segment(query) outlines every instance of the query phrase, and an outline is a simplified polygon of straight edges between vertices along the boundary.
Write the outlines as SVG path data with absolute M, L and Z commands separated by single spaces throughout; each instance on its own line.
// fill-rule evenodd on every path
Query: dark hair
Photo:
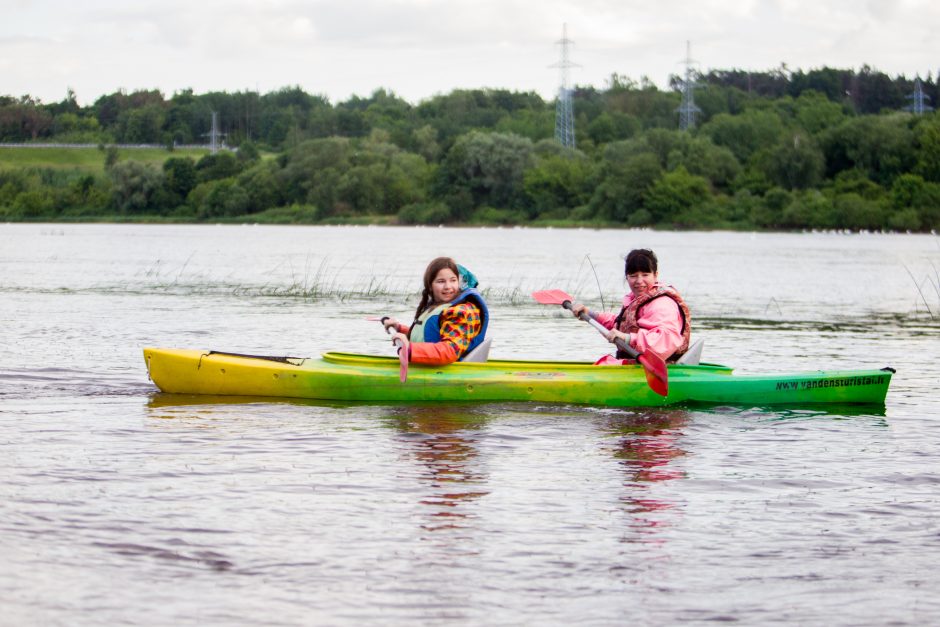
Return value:
M 412 326 L 431 303 L 432 297 L 431 285 L 439 272 L 444 269 L 450 269 L 455 275 L 460 276 L 459 270 L 455 261 L 449 257 L 438 257 L 430 262 L 425 271 L 423 279 L 423 289 L 420 303 L 417 308 L 414 320 Z
M 626 258 L 625 265 L 625 275 L 641 272 L 657 273 L 658 269 L 658 261 L 656 256 L 651 249 L 634 249 L 629 252 Z

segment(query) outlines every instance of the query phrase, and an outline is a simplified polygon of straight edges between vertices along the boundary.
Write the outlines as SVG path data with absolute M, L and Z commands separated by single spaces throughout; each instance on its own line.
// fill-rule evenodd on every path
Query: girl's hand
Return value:
M 396 341 L 400 342 L 399 352 L 402 347 L 408 347 L 408 338 L 404 334 L 399 332 L 395 332 L 391 337 L 393 345 L 395 345 Z
M 386 331 L 390 328 L 398 329 L 399 323 L 395 318 L 385 316 L 381 320 L 381 321 Z
M 610 329 L 607 334 L 607 340 L 611 343 L 615 343 L 618 338 L 624 341 L 628 346 L 630 343 L 630 335 L 621 332 L 615 329 Z
M 572 307 L 572 312 L 575 318 L 579 318 L 582 312 L 590 316 L 590 310 L 584 305 L 579 303 L 575 303 Z

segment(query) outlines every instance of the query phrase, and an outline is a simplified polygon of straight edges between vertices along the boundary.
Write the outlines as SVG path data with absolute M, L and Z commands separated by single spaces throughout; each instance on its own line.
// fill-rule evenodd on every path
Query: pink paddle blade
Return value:
M 408 366 L 408 362 L 407 349 L 403 348 L 399 353 L 400 369 L 400 382 L 405 383 L 407 380 Z
M 532 297 L 539 303 L 542 304 L 561 305 L 567 301 L 574 303 L 575 302 L 574 298 L 565 292 L 559 289 L 553 289 L 551 290 L 541 290 L 532 293 Z

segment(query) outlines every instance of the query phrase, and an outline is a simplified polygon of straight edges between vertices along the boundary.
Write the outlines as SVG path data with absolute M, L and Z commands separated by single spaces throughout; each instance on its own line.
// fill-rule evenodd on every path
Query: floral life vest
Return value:
M 639 312 L 642 307 L 656 298 L 665 297 L 672 298 L 678 306 L 682 320 L 682 342 L 680 346 L 672 355 L 665 357 L 666 361 L 674 361 L 687 351 L 689 347 L 691 328 L 690 330 L 691 315 L 689 307 L 675 289 L 670 286 L 664 286 L 656 285 L 650 290 L 634 299 L 627 305 L 623 307 L 614 322 L 614 327 L 624 333 L 637 333 L 640 329 L 637 322 Z M 616 357 L 622 359 L 629 358 L 626 354 L 618 350 Z
M 466 289 L 453 300 L 425 311 L 411 327 L 409 338 L 411 342 L 429 342 L 434 343 L 442 341 L 441 332 L 441 315 L 446 308 L 466 302 L 472 303 L 480 310 L 481 325 L 479 333 L 472 339 L 466 351 L 457 360 L 461 360 L 484 340 L 488 324 L 488 308 L 481 294 L 476 289 Z

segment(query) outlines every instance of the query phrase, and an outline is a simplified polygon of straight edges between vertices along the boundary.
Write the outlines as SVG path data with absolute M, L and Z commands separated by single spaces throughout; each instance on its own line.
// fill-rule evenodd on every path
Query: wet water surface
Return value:
M 932 623 L 940 614 L 940 523 L 940 397 L 940 245 L 936 236 L 800 234 L 664 233 L 638 231 L 71 225 L 0 225 L 0 605 L 4 624 L 296 625 L 301 624 L 666 624 L 708 622 L 869 625 Z M 886 407 L 617 409 L 534 404 L 362 405 L 160 394 L 147 379 L 140 348 L 151 345 L 307 356 L 330 350 L 392 354 L 387 338 L 366 316 L 391 314 L 406 320 L 413 311 L 424 265 L 437 254 L 451 254 L 478 274 L 492 307 L 492 358 L 595 359 L 609 347 L 591 328 L 528 299 L 531 290 L 560 287 L 595 307 L 613 308 L 623 293 L 622 254 L 635 246 L 651 246 L 660 256 L 662 278 L 678 287 L 693 308 L 695 336 L 706 338 L 705 359 L 747 372 L 896 367 Z

